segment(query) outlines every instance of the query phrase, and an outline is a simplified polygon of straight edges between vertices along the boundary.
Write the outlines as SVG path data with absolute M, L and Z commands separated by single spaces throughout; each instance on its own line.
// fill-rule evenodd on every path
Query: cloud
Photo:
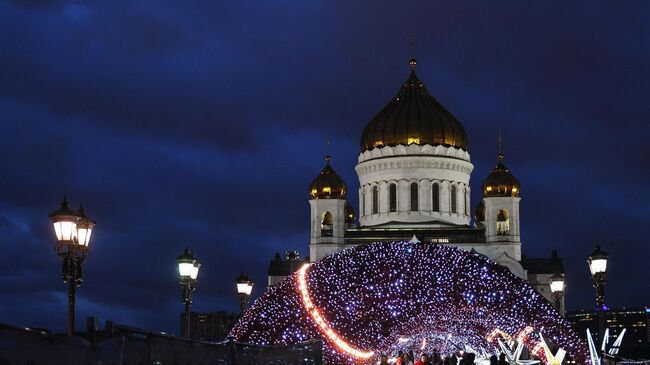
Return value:
M 241 270 L 250 272 L 257 282 L 256 293 L 261 293 L 269 260 L 274 253 L 297 248 L 307 255 L 309 216 L 306 187 L 324 165 L 325 140 L 332 140 L 332 164 L 350 188 L 349 200 L 357 208 L 355 167 L 362 128 L 398 90 L 408 75 L 407 58 L 418 57 L 418 74 L 435 97 L 461 120 L 468 134 L 473 163 L 472 206 L 480 200 L 482 181 L 495 165 L 497 133 L 504 134 L 506 163 L 522 183 L 522 236 L 524 253 L 542 257 L 559 248 L 568 269 L 568 308 L 590 307 L 593 295 L 584 261 L 598 239 L 613 256 L 607 296 L 613 305 L 643 305 L 650 299 L 634 289 L 628 277 L 647 278 L 647 272 L 626 264 L 650 253 L 639 239 L 638 228 L 647 225 L 648 135 L 646 95 L 650 84 L 647 62 L 648 3 L 568 5 L 561 9 L 548 4 L 420 3 L 277 2 L 249 4 L 197 1 L 192 3 L 128 1 L 97 3 L 15 1 L 0 4 L 3 55 L 0 59 L 0 150 L 3 164 L 0 187 L 0 265 L 11 268 L 0 274 L 1 322 L 64 329 L 64 297 L 47 214 L 56 208 L 64 192 L 77 206 L 82 200 L 98 224 L 79 297 L 79 316 L 98 314 L 103 318 L 152 329 L 176 331 L 181 308 L 174 259 L 188 244 L 204 263 L 195 307 L 204 311 L 238 308 L 231 283 Z M 416 50 L 409 51 L 410 35 L 417 33 Z

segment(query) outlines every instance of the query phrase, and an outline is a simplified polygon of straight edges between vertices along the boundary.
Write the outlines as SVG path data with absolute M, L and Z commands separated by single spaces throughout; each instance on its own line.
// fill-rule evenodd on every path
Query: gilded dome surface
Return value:
M 520 193 L 520 183 L 503 163 L 504 156 L 500 153 L 498 156 L 499 161 L 497 165 L 483 183 L 483 191 L 484 197 L 518 197 Z
M 415 74 L 415 59 L 410 60 L 411 74 L 397 94 L 366 126 L 361 137 L 361 152 L 378 147 L 415 144 L 420 145 L 428 144 L 434 146 L 438 145 L 451 146 L 468 151 L 468 143 L 464 128 L 458 120 L 448 111 L 429 93 L 424 85 Z
M 347 191 L 347 186 L 343 180 L 334 170 L 330 165 L 330 156 L 326 156 L 326 164 L 317 177 L 310 183 L 309 190 L 310 194 L 313 199 L 345 199 Z

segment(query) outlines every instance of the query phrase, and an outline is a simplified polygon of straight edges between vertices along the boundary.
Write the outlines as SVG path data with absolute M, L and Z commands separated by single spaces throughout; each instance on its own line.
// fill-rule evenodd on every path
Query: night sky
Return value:
M 262 294 L 269 262 L 275 253 L 295 248 L 308 255 L 309 226 L 308 185 L 323 166 L 327 139 L 332 140 L 332 165 L 350 187 L 350 201 L 358 212 L 356 165 L 362 128 L 395 94 L 408 75 L 410 33 L 416 32 L 417 73 L 431 93 L 465 125 L 474 169 L 472 176 L 472 208 L 479 202 L 482 181 L 496 163 L 498 132 L 503 133 L 506 164 L 522 183 L 521 213 L 523 253 L 531 257 L 547 257 L 554 248 L 566 260 L 568 310 L 593 306 L 594 292 L 585 260 L 598 240 L 611 255 L 606 300 L 611 307 L 650 305 L 649 179 L 650 155 L 650 2 L 542 2 L 423 2 L 298 1 L 294 2 L 142 1 L 65 2 L 32 0 L 0 2 L 0 157 L 0 323 L 65 330 L 66 295 L 48 216 L 66 193 L 76 209 L 81 200 L 98 223 L 77 300 L 77 329 L 82 329 L 87 315 L 149 329 L 177 332 L 182 308 L 175 259 L 187 244 L 203 263 L 193 309 L 199 311 L 238 310 L 233 280 L 243 269 L 255 278 L 254 297 Z

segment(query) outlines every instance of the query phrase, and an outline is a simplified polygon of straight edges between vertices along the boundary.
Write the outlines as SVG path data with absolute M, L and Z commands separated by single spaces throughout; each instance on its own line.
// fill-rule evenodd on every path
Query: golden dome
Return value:
M 500 152 L 498 156 L 499 161 L 497 165 L 483 183 L 483 193 L 484 197 L 518 197 L 520 194 L 520 183 L 503 163 L 504 156 Z
M 416 60 L 412 58 L 409 62 L 411 69 L 410 75 L 397 94 L 366 126 L 361 137 L 361 152 L 378 147 L 415 144 L 420 145 L 438 145 L 451 146 L 468 151 L 467 138 L 463 127 L 460 122 L 433 97 L 415 74 Z
M 309 187 L 310 194 L 313 199 L 345 199 L 347 191 L 347 187 L 342 178 L 338 176 L 338 175 L 330 165 L 330 156 L 326 156 L 326 166 L 321 170 L 319 175 L 312 181 Z

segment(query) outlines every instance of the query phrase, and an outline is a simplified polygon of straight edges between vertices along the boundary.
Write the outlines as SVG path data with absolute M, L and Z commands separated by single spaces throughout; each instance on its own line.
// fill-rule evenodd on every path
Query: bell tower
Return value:
M 502 152 L 499 152 L 497 165 L 483 183 L 483 224 L 485 228 L 486 240 L 488 243 L 503 244 L 512 244 L 515 249 L 508 255 L 519 261 L 521 258 L 520 247 L 521 243 L 520 232 L 520 217 L 519 213 L 520 193 L 520 183 L 511 172 L 504 164 L 504 156 Z
M 310 261 L 314 262 L 330 254 L 344 249 L 344 239 L 346 227 L 351 210 L 346 200 L 347 186 L 330 165 L 331 156 L 327 155 L 326 164 L 310 185 L 309 190 L 311 198 L 309 201 L 311 213 L 310 244 Z

